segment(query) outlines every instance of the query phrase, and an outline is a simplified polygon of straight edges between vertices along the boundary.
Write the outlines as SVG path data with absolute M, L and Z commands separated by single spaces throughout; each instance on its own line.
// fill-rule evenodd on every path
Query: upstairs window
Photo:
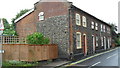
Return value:
M 94 29 L 94 22 L 91 22 L 91 28 Z
M 86 17 L 84 16 L 82 16 L 82 19 L 83 27 L 87 27 Z
M 98 23 L 95 23 L 95 30 L 98 30 Z
M 77 49 L 78 49 L 82 48 L 81 41 L 81 34 L 82 33 L 78 32 L 76 34 L 76 45 Z
M 76 25 L 81 25 L 80 14 L 76 13 Z
M 45 20 L 44 19 L 44 12 L 40 12 L 38 16 L 39 16 L 39 21 Z
M 105 24 L 103 27 L 103 32 L 105 32 Z

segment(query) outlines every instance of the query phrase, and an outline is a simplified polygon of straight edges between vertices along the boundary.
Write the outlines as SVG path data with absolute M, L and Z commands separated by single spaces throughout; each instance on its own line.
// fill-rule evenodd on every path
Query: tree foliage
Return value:
M 12 23 L 14 23 L 14 21 L 23 15 L 31 9 L 23 9 L 25 10 L 20 10 L 20 12 L 16 14 L 16 17 L 12 19 Z
M 10 23 L 7 21 L 8 20 L 4 18 L 2 19 L 4 23 L 4 28 L 5 28 L 3 32 L 3 35 L 13 36 L 17 35 L 17 34 L 15 30 L 15 25 L 14 21 L 20 17 L 24 14 L 29 11 L 29 9 L 26 9 L 22 10 L 18 13 L 16 14 L 15 18 L 12 18 L 12 22 L 11 20 L 12 24 L 8 24 Z
M 17 35 L 15 30 L 13 24 L 9 24 L 7 20 L 8 19 L 3 18 L 2 21 L 3 19 L 4 28 L 3 35 L 12 36 L 13 36 Z
M 118 35 L 116 31 L 117 31 L 117 26 L 116 25 L 112 23 L 113 24 L 109 24 L 111 25 L 111 30 L 112 38 L 114 41 L 116 45 L 120 45 L 120 41 Z
M 35 44 L 40 45 L 49 44 L 50 41 L 49 38 L 43 37 L 45 36 L 41 33 L 35 32 L 37 33 L 34 33 L 30 35 L 27 36 L 27 43 L 30 44 Z

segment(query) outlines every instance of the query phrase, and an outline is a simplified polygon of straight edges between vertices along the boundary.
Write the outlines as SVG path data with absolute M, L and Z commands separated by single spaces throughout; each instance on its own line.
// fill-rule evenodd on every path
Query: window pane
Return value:
M 94 29 L 94 22 L 91 22 L 91 28 Z
M 76 25 L 81 25 L 80 22 L 80 16 L 77 12 L 76 14 Z
M 40 20 L 44 20 L 44 12 L 40 12 L 38 16 L 39 16 L 39 20 L 42 21 Z
M 86 17 L 84 16 L 82 16 L 83 26 L 86 27 L 87 27 Z
M 81 34 L 82 33 L 78 32 L 76 34 L 76 46 L 77 48 L 81 48 Z

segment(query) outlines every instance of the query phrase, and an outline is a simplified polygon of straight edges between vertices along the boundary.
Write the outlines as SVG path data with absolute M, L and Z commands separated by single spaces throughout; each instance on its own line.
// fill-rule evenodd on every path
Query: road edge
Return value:
M 81 60 L 79 60 L 75 62 L 70 63 L 63 66 L 64 67 L 66 67 L 74 65 L 82 62 L 93 58 L 106 53 L 113 51 L 119 48 L 119 47 L 112 49 L 104 52 L 98 53 L 94 55 Z

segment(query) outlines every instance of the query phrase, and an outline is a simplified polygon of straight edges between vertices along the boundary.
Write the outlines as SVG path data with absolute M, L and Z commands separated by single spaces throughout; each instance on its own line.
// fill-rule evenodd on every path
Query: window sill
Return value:
M 81 48 L 75 48 L 78 50 L 83 49 Z

